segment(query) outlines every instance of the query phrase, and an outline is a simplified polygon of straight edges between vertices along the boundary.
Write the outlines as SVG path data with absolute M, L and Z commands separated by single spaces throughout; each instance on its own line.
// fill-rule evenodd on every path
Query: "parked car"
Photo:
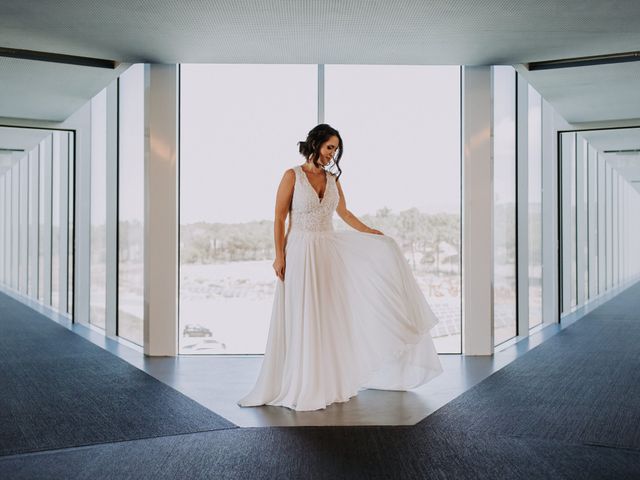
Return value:
M 183 336 L 196 337 L 211 337 L 212 333 L 209 329 L 201 325 L 190 324 L 186 325 L 183 331 Z

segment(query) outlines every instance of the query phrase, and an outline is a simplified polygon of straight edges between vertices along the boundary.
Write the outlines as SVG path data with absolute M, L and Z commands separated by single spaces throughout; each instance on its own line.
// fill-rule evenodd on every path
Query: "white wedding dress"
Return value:
M 301 167 L 297 165 L 294 169 L 296 177 L 285 247 L 285 279 L 277 281 L 266 349 L 259 377 L 251 392 L 237 402 L 241 406 L 278 405 L 301 411 L 322 409 L 334 402 L 344 402 L 357 394 L 360 389 L 405 390 L 420 386 L 443 371 L 429 331 L 438 322 L 419 287 L 399 247 L 391 237 L 354 231 L 334 231 L 332 219 L 340 198 L 334 176 L 328 173 L 324 197 L 320 199 Z

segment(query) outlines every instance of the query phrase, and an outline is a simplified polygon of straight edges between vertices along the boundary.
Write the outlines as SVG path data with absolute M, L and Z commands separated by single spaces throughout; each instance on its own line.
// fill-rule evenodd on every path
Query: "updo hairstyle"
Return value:
M 343 144 L 342 139 L 338 131 L 327 124 L 319 124 L 309 131 L 306 140 L 298 142 L 300 154 L 304 156 L 306 160 L 311 160 L 317 168 L 325 168 L 317 162 L 320 155 L 320 150 L 322 145 L 333 136 L 337 136 L 339 141 L 336 155 L 334 153 L 333 164 L 330 168 L 334 166 L 338 171 L 336 181 L 340 176 L 342 171 L 338 165 L 343 153 Z M 337 175 L 329 170 L 331 174 Z

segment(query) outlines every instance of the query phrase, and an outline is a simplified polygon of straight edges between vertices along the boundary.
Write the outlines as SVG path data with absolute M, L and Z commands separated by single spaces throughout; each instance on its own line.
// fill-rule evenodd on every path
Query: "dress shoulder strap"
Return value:
M 304 175 L 304 172 L 301 171 L 301 167 L 298 165 L 297 165 L 292 168 L 294 170 L 296 178 L 298 181 L 302 180 L 302 175 Z

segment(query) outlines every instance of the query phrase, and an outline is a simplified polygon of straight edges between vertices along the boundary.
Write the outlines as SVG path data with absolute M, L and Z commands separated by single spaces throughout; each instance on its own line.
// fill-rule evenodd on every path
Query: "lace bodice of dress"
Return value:
M 300 166 L 293 167 L 296 177 L 290 215 L 291 231 L 316 232 L 333 230 L 333 214 L 338 206 L 339 196 L 334 176 L 327 172 L 327 182 L 323 198 L 321 200 L 308 179 L 305 173 Z

